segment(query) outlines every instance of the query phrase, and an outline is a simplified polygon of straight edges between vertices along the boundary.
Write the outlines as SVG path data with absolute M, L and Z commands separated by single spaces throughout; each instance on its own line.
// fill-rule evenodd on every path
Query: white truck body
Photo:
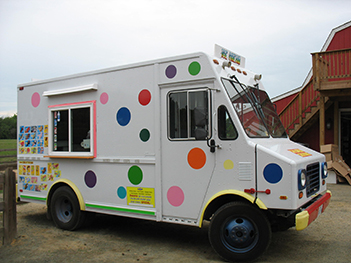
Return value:
M 328 205 L 330 194 L 315 197 L 326 190 L 323 155 L 289 140 L 276 113 L 265 111 L 266 104 L 272 105 L 264 90 L 259 76 L 244 68 L 245 59 L 217 45 L 215 57 L 199 53 L 112 68 L 18 85 L 18 194 L 21 201 L 44 203 L 50 210 L 55 190 L 67 185 L 75 194 L 81 211 L 103 213 L 172 223 L 201 226 L 204 219 L 209 220 L 219 208 L 231 201 L 239 201 L 250 204 L 267 217 L 271 225 L 278 222 L 277 218 L 293 220 L 298 229 L 304 229 L 312 220 L 316 209 L 320 212 Z M 249 251 L 239 252 L 245 259 L 250 259 Z M 306 206 L 317 202 L 318 207 L 310 211 Z M 215 248 L 222 257 L 231 260 L 230 256 L 224 255 Z M 266 119 L 267 124 L 259 118 Z

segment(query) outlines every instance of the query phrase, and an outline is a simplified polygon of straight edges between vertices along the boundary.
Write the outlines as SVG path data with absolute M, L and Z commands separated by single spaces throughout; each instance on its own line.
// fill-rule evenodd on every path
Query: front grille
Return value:
M 309 165 L 308 165 L 306 169 L 307 174 L 307 178 L 306 187 L 307 197 L 311 196 L 312 195 L 318 191 L 320 187 L 320 177 L 319 173 L 320 169 L 319 163 L 314 163 Z

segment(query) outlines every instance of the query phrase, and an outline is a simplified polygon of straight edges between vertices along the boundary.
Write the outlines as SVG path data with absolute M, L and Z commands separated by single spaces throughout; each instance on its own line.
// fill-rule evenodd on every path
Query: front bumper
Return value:
M 331 192 L 328 190 L 324 195 L 319 198 L 310 205 L 303 211 L 297 214 L 296 214 L 295 218 L 296 230 L 302 230 L 304 229 L 312 223 L 320 214 L 324 212 L 326 208 L 329 204 L 331 196 Z

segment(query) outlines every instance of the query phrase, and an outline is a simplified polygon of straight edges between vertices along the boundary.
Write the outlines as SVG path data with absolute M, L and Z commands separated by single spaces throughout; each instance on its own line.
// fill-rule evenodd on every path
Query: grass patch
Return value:
M 0 149 L 16 149 L 17 147 L 17 140 L 15 139 L 0 139 Z
M 0 149 L 17 149 L 17 140 L 15 139 L 1 139 L 0 142 Z M 17 150 L 13 151 L 10 151 L 0 152 L 0 164 L 8 162 L 16 162 L 17 158 L 18 157 L 9 157 L 1 158 L 1 156 L 11 155 L 15 155 L 17 154 Z

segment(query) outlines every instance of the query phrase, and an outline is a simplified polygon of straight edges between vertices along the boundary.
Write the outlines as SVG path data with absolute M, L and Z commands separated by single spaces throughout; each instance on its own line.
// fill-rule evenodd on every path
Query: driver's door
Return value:
M 161 91 L 161 156 L 162 161 L 161 168 L 162 174 L 161 178 L 162 182 L 162 216 L 163 220 L 189 224 L 197 224 L 197 219 L 199 215 L 212 173 L 214 169 L 215 158 L 207 144 L 205 137 L 209 136 L 213 133 L 212 129 L 211 104 L 212 99 L 210 85 L 192 86 L 177 88 L 162 88 Z

